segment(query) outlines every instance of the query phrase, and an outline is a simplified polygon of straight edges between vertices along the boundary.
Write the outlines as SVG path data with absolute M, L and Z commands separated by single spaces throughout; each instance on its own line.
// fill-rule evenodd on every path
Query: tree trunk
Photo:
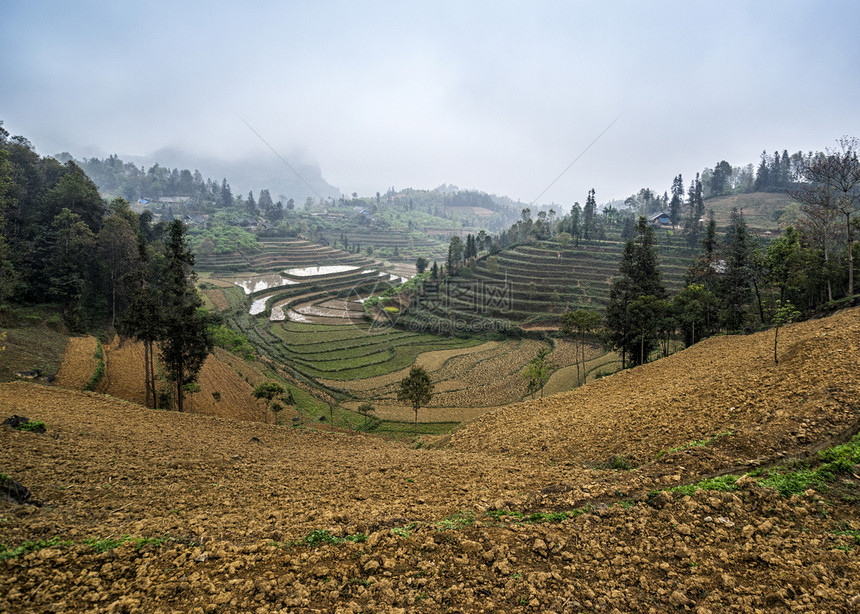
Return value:
M 779 326 L 775 327 L 774 349 L 774 360 L 776 365 L 778 365 L 778 359 L 777 346 L 778 336 Z
M 147 408 L 151 408 L 150 383 L 150 374 L 149 351 L 149 344 L 144 340 L 144 355 L 145 377 L 145 405 Z
M 184 378 L 182 374 L 184 373 L 184 365 L 180 364 L 178 369 L 179 375 L 176 382 L 177 394 L 177 402 L 176 407 L 179 412 L 183 412 L 184 408 L 184 393 L 183 395 Z
M 755 293 L 761 322 L 763 325 L 765 321 L 763 309 L 763 305 L 760 293 L 757 282 L 753 282 L 753 286 Z
M 112 296 L 112 318 L 111 325 L 115 328 L 116 320 L 116 285 L 115 274 L 112 270 L 111 276 Z
M 853 249 L 853 242 L 850 215 L 850 213 L 846 213 L 846 224 L 848 255 L 848 271 L 849 275 L 848 280 L 848 295 L 853 297 L 854 291 Z

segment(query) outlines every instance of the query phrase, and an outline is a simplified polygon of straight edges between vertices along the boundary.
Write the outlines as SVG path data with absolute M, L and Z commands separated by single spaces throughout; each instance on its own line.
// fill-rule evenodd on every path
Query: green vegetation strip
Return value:
M 105 365 L 103 358 L 103 349 L 101 344 L 97 339 L 97 349 L 94 355 L 98 362 L 95 370 L 89 381 L 84 385 L 83 390 L 88 391 L 94 391 L 100 381 L 104 375 Z
M 161 546 L 168 542 L 181 541 L 168 536 L 158 537 L 146 537 L 132 538 L 127 535 L 117 538 L 93 538 L 85 539 L 83 543 L 100 553 L 116 548 L 126 543 L 131 543 L 136 551 L 140 551 L 145 545 Z M 19 558 L 33 552 L 49 548 L 65 548 L 74 546 L 75 542 L 71 540 L 63 540 L 57 536 L 46 540 L 26 541 L 17 546 L 13 547 L 0 543 L 0 560 L 5 560 Z
M 678 447 L 672 448 L 668 450 L 661 450 L 655 457 L 655 461 L 665 455 L 681 451 L 695 447 L 704 447 L 723 437 L 730 436 L 734 434 L 732 430 L 726 430 L 728 431 L 718 433 L 709 438 L 702 439 L 689 442 Z
M 776 490 L 783 497 L 803 494 L 809 487 L 825 493 L 829 485 L 842 477 L 856 475 L 855 467 L 860 461 L 860 434 L 853 437 L 848 443 L 832 447 L 818 453 L 818 466 L 814 467 L 808 463 L 795 463 L 790 467 L 775 468 L 767 472 L 767 476 L 757 479 L 760 485 Z M 669 492 L 678 492 L 690 496 L 699 490 L 734 491 L 738 488 L 736 483 L 741 476 L 725 475 L 706 479 L 694 484 L 669 488 Z M 649 494 L 654 497 L 657 490 Z
M 25 431 L 37 431 L 41 429 L 46 429 L 46 422 L 39 420 L 31 421 L 26 423 L 22 423 L 18 424 L 15 428 L 16 430 Z M 0 474 L 0 484 L 5 483 L 6 480 L 3 479 L 4 474 Z

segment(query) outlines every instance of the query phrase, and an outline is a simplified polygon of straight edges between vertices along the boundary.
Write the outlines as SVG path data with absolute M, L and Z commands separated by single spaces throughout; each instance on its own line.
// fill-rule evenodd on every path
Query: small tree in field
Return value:
M 536 391 L 540 390 L 542 399 L 542 389 L 544 385 L 549 378 L 551 371 L 556 368 L 556 365 L 547 359 L 550 352 L 549 348 L 543 347 L 538 353 L 525 367 L 523 371 L 523 377 L 525 377 L 528 383 L 528 389 L 534 399 Z
M 562 315 L 560 332 L 564 336 L 574 340 L 574 357 L 577 369 L 577 386 L 583 383 L 586 376 L 586 361 L 585 357 L 586 341 L 586 336 L 594 333 L 599 329 L 601 322 L 601 316 L 596 312 L 584 309 L 578 309 L 573 312 L 567 312 Z M 582 377 L 580 377 L 580 363 L 582 367 Z
M 368 421 L 368 417 L 370 414 L 375 412 L 375 407 L 370 403 L 365 402 L 358 406 L 357 409 L 358 413 L 364 416 L 365 421 L 363 422 L 366 428 Z
M 276 401 L 271 404 L 270 408 L 276 419 L 276 423 L 280 425 L 280 421 L 278 418 L 279 412 L 283 410 L 284 408 L 282 404 Z
M 285 392 L 285 390 L 281 385 L 276 382 L 265 382 L 256 386 L 252 394 L 255 398 L 264 400 L 266 407 L 267 412 L 270 405 L 275 398 Z
M 433 385 L 427 372 L 421 367 L 413 365 L 408 376 L 400 381 L 400 388 L 396 396 L 400 402 L 407 402 L 412 405 L 414 413 L 413 438 L 417 435 L 417 423 L 418 411 L 420 407 L 427 404 L 431 400 L 433 392 Z

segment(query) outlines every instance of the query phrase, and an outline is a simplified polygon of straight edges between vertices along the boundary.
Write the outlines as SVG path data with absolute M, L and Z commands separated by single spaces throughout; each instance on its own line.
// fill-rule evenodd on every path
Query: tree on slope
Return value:
M 256 386 L 252 394 L 255 398 L 263 400 L 265 403 L 267 412 L 274 399 L 285 393 L 285 389 L 278 382 L 264 382 Z
M 551 371 L 556 368 L 556 365 L 547 359 L 550 352 L 549 348 L 544 347 L 539 350 L 537 355 L 528 362 L 523 370 L 523 377 L 525 377 L 528 383 L 528 390 L 534 398 L 537 391 L 540 390 L 542 399 L 542 391 L 543 387 L 549 378 Z
M 649 355 L 657 341 L 656 327 L 656 321 L 661 315 L 653 301 L 664 301 L 667 294 L 660 275 L 653 229 L 646 222 L 645 217 L 640 217 L 637 229 L 637 239 L 626 241 L 619 267 L 619 275 L 613 281 L 606 313 L 606 330 L 608 342 L 622 353 L 622 368 L 626 368 L 628 359 L 633 365 Z M 634 302 L 643 297 L 653 297 L 645 301 Z
M 413 438 L 417 435 L 417 421 L 419 409 L 431 400 L 433 393 L 433 385 L 427 372 L 421 367 L 414 364 L 410 370 L 409 375 L 400 381 L 397 399 L 401 402 L 407 402 L 412 405 L 414 413 Z
M 846 249 L 848 265 L 848 295 L 854 295 L 853 238 L 852 217 L 860 208 L 860 159 L 857 154 L 860 149 L 860 139 L 845 137 L 838 140 L 839 150 L 828 150 L 827 155 L 815 157 L 800 169 L 800 174 L 806 183 L 801 189 L 791 194 L 804 204 L 813 208 L 832 212 L 843 217 L 846 240 Z
M 194 257 L 187 245 L 184 226 L 180 220 L 174 220 L 169 226 L 169 235 L 166 247 L 166 261 L 167 285 L 163 290 L 165 298 L 161 355 L 169 380 L 175 384 L 177 409 L 183 411 L 184 385 L 195 382 L 203 363 L 214 345 L 209 329 L 211 320 L 201 308 L 202 302 L 194 285 L 195 275 L 192 268 Z
M 571 338 L 574 342 L 574 358 L 577 370 L 577 385 L 581 385 L 586 374 L 586 362 L 585 358 L 586 336 L 594 333 L 600 328 L 601 318 L 597 312 L 585 309 L 578 309 L 575 311 L 562 314 L 560 331 L 563 336 Z M 580 363 L 582 367 L 582 378 L 580 374 Z

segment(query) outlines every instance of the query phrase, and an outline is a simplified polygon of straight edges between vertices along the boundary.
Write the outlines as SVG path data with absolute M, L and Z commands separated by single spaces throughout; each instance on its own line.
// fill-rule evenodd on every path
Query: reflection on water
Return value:
M 285 270 L 283 274 L 297 277 L 304 277 L 324 275 L 347 272 L 356 270 L 360 267 L 345 265 L 329 265 L 327 266 L 319 266 L 299 268 L 293 268 Z
M 249 315 L 256 315 L 261 313 L 265 311 L 266 303 L 270 295 L 269 295 L 256 299 L 252 304 L 249 311 Z
M 260 291 L 287 285 L 292 285 L 298 282 L 283 277 L 277 274 L 269 274 L 241 279 L 232 281 L 234 284 L 243 288 L 245 293 L 249 294 Z

